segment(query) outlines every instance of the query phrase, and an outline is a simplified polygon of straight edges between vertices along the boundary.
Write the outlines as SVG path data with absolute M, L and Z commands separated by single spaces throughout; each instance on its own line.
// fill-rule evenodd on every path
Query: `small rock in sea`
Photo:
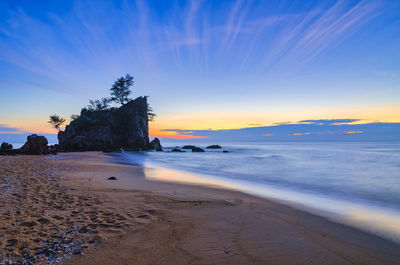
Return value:
M 183 149 L 191 149 L 193 153 L 194 152 L 203 152 L 205 151 L 201 148 L 197 147 L 193 145 L 186 145 L 181 148 Z
M 223 149 L 223 153 L 228 153 L 230 151 L 224 150 Z
M 159 139 L 157 138 L 153 138 L 155 139 L 151 141 L 149 145 L 151 147 L 149 148 L 153 150 L 155 149 L 157 151 L 162 151 L 162 146 Z
M 106 179 L 110 180 L 116 180 L 118 179 L 114 176 L 112 176 Z
M 186 152 L 177 148 L 175 148 L 170 151 L 172 152 Z
M 219 145 L 211 145 L 206 147 L 208 149 L 221 149 L 221 146 Z
M 203 149 L 198 147 L 194 147 L 193 149 L 192 147 L 192 152 L 204 152 L 204 150 Z
M 198 148 L 196 146 L 190 145 L 186 145 L 181 148 L 183 149 L 189 149 Z

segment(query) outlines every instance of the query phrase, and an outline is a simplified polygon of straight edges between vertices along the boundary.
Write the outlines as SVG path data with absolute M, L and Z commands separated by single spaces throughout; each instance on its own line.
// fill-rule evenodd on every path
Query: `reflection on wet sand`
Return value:
M 227 179 L 164 168 L 145 168 L 144 172 L 146 179 L 153 180 L 198 185 L 236 190 L 261 197 L 275 200 L 311 212 L 311 213 L 326 217 L 332 220 L 364 230 L 400 243 L 400 213 L 397 209 L 382 208 L 377 205 L 373 205 L 360 201 L 353 201 L 321 196 L 321 194 L 301 192 L 260 184 L 255 184 L 239 180 Z

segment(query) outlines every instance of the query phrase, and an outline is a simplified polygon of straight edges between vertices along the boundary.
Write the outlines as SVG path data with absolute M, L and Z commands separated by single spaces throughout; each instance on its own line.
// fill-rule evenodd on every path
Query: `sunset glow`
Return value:
M 151 1 L 104 2 L 95 5 L 89 1 L 71 1 L 50 3 L 42 8 L 33 3 L 8 1 L 1 2 L 0 37 L 0 71 L 2 78 L 0 85 L 0 125 L 16 129 L 8 133 L 31 132 L 57 134 L 47 123 L 48 116 L 56 113 L 69 120 L 70 115 L 80 113 L 81 108 L 88 104 L 88 100 L 107 96 L 111 85 L 116 78 L 129 71 L 134 77 L 133 96 L 148 95 L 150 104 L 157 115 L 155 121 L 150 123 L 150 135 L 178 139 L 200 139 L 201 135 L 184 134 L 177 130 L 226 130 L 287 124 L 296 124 L 303 120 L 330 119 L 356 119 L 351 124 L 384 123 L 400 123 L 400 112 L 399 33 L 396 10 L 400 9 L 397 1 L 315 1 L 305 6 L 301 0 L 289 5 L 266 1 L 255 2 L 247 1 L 183 1 L 158 3 Z M 87 10 L 91 10 L 91 16 L 82 16 Z M 110 18 L 106 23 L 104 17 Z

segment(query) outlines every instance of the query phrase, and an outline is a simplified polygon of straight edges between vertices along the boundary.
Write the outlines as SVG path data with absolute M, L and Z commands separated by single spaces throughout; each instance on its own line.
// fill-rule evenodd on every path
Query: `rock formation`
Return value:
M 0 151 L 5 151 L 12 150 L 13 148 L 12 144 L 9 144 L 5 142 L 3 142 L 0 147 Z
M 19 149 L 13 149 L 12 145 L 3 142 L 0 148 L 0 155 L 16 155 L 20 154 L 25 155 L 42 155 L 53 154 L 57 153 L 53 150 L 53 151 L 49 150 L 48 146 L 48 142 L 45 136 L 39 136 L 35 134 L 31 134 L 33 135 L 27 136 L 27 142 Z
M 221 146 L 219 145 L 211 145 L 206 147 L 208 149 L 221 149 Z
M 48 154 L 48 142 L 45 136 L 39 136 L 35 134 L 31 135 L 27 137 L 27 142 L 19 149 L 21 154 L 37 155 L 41 155 Z
M 193 149 L 192 147 L 192 152 L 204 152 L 204 150 L 202 148 L 198 147 L 194 147 Z
M 150 142 L 150 149 L 154 150 L 155 149 L 157 151 L 162 151 L 162 146 L 159 139 L 157 138 L 156 138 Z
M 65 131 L 60 131 L 58 135 L 59 145 L 59 150 L 66 151 L 116 151 L 121 149 L 138 151 L 139 150 L 147 150 L 153 148 L 161 148 L 159 141 L 153 141 L 153 145 L 149 145 L 148 128 L 147 97 L 139 97 L 127 103 L 118 108 L 113 108 L 105 110 L 97 110 L 97 111 L 82 109 L 80 116 L 67 125 Z
M 175 148 L 170 151 L 172 152 L 186 152 L 184 151 L 183 151 L 178 148 Z
M 194 146 L 195 145 L 186 145 L 181 148 L 183 149 L 191 149 L 193 153 L 194 152 L 204 152 L 204 150 L 202 148 Z

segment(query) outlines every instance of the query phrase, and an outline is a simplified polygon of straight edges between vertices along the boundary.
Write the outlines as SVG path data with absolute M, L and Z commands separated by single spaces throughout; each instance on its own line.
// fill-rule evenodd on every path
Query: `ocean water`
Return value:
M 205 149 L 205 153 L 197 153 L 187 152 L 183 153 L 167 152 L 177 145 L 169 145 L 164 143 L 164 152 L 126 152 L 119 155 L 119 159 L 129 163 L 139 165 L 154 169 L 148 171 L 148 178 L 160 180 L 223 186 L 286 203 L 291 205 L 303 207 L 309 210 L 337 221 L 363 229 L 395 241 L 400 242 L 400 143 L 335 143 L 236 143 L 222 144 L 223 149 Z M 209 144 L 198 144 L 203 148 Z M 228 154 L 221 151 L 227 150 Z

